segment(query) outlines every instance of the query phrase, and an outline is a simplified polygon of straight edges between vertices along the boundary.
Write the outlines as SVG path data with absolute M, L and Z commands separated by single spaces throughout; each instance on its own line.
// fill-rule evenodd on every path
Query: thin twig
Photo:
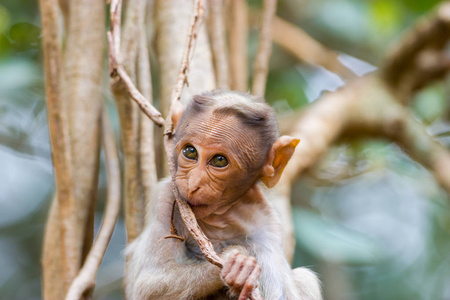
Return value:
M 164 124 L 164 120 L 162 117 L 160 112 L 152 105 L 148 101 L 138 90 L 134 85 L 131 79 L 128 75 L 123 66 L 119 65 L 116 70 L 121 79 L 124 83 L 130 95 L 136 102 L 145 114 L 151 119 L 159 126 L 161 126 Z
M 269 62 L 271 54 L 272 42 L 271 33 L 272 21 L 276 12 L 277 0 L 264 0 L 263 15 L 261 29 L 260 33 L 258 51 L 255 60 L 253 71 L 253 75 L 252 94 L 264 96 L 269 65 Z
M 135 86 L 126 71 L 123 67 L 120 60 L 120 36 L 121 12 L 122 0 L 112 0 L 110 9 L 111 29 L 108 33 L 109 56 L 110 60 L 109 64 L 110 68 L 110 75 L 113 79 L 122 81 L 133 100 L 138 104 L 143 111 L 153 122 L 159 126 L 164 125 L 164 120 L 158 110 L 145 99 Z
M 213 0 L 209 2 L 210 13 L 209 16 L 210 39 L 214 62 L 215 71 L 216 79 L 216 83 L 218 88 L 229 88 L 229 76 L 228 61 L 226 53 L 226 49 L 225 30 L 223 14 L 224 2 L 223 0 Z
M 188 84 L 187 77 L 189 72 L 190 62 L 195 46 L 198 35 L 200 24 L 203 19 L 205 11 L 204 6 L 204 0 L 196 0 L 194 4 L 194 13 L 192 17 L 188 35 L 185 49 L 182 58 L 179 72 L 177 82 L 172 92 L 171 101 L 171 106 L 169 116 L 166 121 L 165 134 L 172 134 L 173 128 L 171 117 L 174 111 L 173 110 L 176 105 L 174 103 L 180 100 L 182 91 L 184 84 Z
M 247 92 L 248 68 L 247 48 L 248 36 L 248 17 L 247 12 L 248 10 L 246 0 L 230 0 L 230 23 L 228 35 L 229 39 L 230 69 L 231 85 L 231 89 L 240 91 Z
M 180 242 L 184 242 L 185 239 L 183 237 L 176 235 L 171 234 L 166 236 L 165 236 L 158 240 L 156 244 L 158 244 L 164 240 L 166 239 L 170 239 L 170 238 L 179 240 Z
M 108 176 L 107 197 L 107 201 L 103 221 L 97 237 L 78 275 L 73 281 L 65 300 L 77 300 L 81 299 L 82 295 L 91 294 L 95 284 L 96 275 L 105 253 L 115 227 L 120 209 L 121 190 L 120 169 L 118 150 L 111 123 L 105 111 L 102 118 L 103 128 L 103 141 L 105 153 Z

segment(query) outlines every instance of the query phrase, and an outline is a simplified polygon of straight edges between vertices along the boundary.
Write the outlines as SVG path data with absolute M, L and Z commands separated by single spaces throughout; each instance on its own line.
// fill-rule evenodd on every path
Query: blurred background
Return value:
M 439 187 L 427 170 L 413 161 L 396 146 L 382 140 L 344 140 L 330 150 L 322 162 L 296 183 L 293 195 L 295 224 L 297 244 L 294 266 L 310 266 L 322 279 L 326 299 L 393 299 L 397 300 L 426 299 L 433 300 L 450 299 L 450 211 L 448 195 Z M 37 0 L 2 0 L 0 4 L 0 299 L 41 299 L 40 259 L 45 222 L 54 189 L 50 149 L 45 107 L 39 12 Z M 339 52 L 342 63 L 359 75 L 376 70 L 387 48 L 404 30 L 436 5 L 438 0 L 279 0 L 278 15 L 299 26 L 324 45 Z M 324 92 L 335 90 L 345 83 L 340 77 L 322 68 L 303 65 L 274 44 L 266 95 L 281 117 L 314 101 Z M 446 146 L 450 148 L 450 82 L 438 82 L 416 94 L 410 104 L 414 115 L 428 126 L 428 132 Z M 98 275 L 95 299 L 122 299 L 120 282 L 124 264 L 122 252 L 126 243 L 124 225 L 120 219 Z M 101 219 L 105 195 L 105 173 L 102 165 L 99 190 L 97 229 Z M 104 78 L 104 94 L 117 128 L 118 121 L 109 90 L 108 79 Z M 249 54 L 252 62 L 257 48 L 257 30 L 250 33 Z M 260 1 L 251 0 L 249 6 L 260 7 Z

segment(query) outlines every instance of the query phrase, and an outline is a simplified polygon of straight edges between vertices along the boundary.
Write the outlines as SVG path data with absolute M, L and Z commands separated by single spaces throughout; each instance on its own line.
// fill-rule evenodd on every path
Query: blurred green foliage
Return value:
M 297 245 L 294 266 L 306 265 L 318 272 L 323 281 L 326 299 L 403 300 L 427 300 L 450 299 L 450 252 L 450 209 L 447 196 L 424 168 L 412 161 L 397 147 L 382 140 L 346 141 L 333 148 L 320 166 L 298 181 L 294 188 L 293 198 Z M 53 190 L 52 170 L 45 110 L 38 0 L 3 0 L 0 4 L 0 164 L 0 299 L 40 299 L 40 260 L 43 229 Z M 341 53 L 340 59 L 359 75 L 372 71 L 382 59 L 387 48 L 405 29 L 431 10 L 440 0 L 279 0 L 278 15 L 300 26 L 321 43 Z M 287 112 L 305 107 L 322 93 L 334 90 L 344 83 L 339 77 L 321 68 L 302 64 L 278 47 L 274 47 L 267 86 L 266 97 L 278 112 Z M 442 82 L 431 85 L 413 98 L 411 107 L 416 117 L 428 125 L 429 132 L 444 142 L 450 136 L 449 117 L 448 84 Z M 121 299 L 120 278 L 123 266 L 124 225 L 120 220 L 99 273 L 95 299 Z M 250 70 L 257 47 L 257 35 L 253 30 L 249 40 Z M 104 199 L 105 179 L 103 168 L 99 186 L 99 200 Z M 261 1 L 250 0 L 250 6 L 261 8 Z M 102 205 L 100 200 L 96 229 L 100 220 Z M 117 129 L 117 117 L 113 118 Z

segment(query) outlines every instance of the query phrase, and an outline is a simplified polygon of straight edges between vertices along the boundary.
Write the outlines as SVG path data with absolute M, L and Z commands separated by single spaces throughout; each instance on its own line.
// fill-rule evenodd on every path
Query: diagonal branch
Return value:
M 347 135 L 353 136 L 358 135 L 383 137 L 396 143 L 415 160 L 430 170 L 443 188 L 450 194 L 450 152 L 430 136 L 426 131 L 425 126 L 415 119 L 406 107 L 400 104 L 398 100 L 379 76 L 366 76 L 337 91 L 324 96 L 305 110 L 294 126 L 290 126 L 292 135 L 299 137 L 302 141 L 299 149 L 293 156 L 290 163 L 286 168 L 281 181 L 291 184 L 294 179 L 316 163 L 335 141 L 341 137 Z
M 137 90 L 129 76 L 121 64 L 120 47 L 120 41 L 121 37 L 120 34 L 121 14 L 122 0 L 111 0 L 110 14 L 111 30 L 107 32 L 109 49 L 109 61 L 110 75 L 114 80 L 122 82 L 132 98 L 139 106 L 142 110 L 153 122 L 159 126 L 163 126 L 164 122 L 160 112 L 143 97 L 141 93 Z
M 120 168 L 119 157 L 113 129 L 105 110 L 102 117 L 103 129 L 103 141 L 105 153 L 106 165 L 108 174 L 107 201 L 103 221 L 97 237 L 78 275 L 73 281 L 65 300 L 77 300 L 81 299 L 83 295 L 90 295 L 95 287 L 95 281 L 97 272 L 105 253 L 115 227 L 120 209 L 121 189 Z
M 164 124 L 164 120 L 162 117 L 160 112 L 152 105 L 148 101 L 139 91 L 134 85 L 131 79 L 122 65 L 118 65 L 116 69 L 117 74 L 125 85 L 127 90 L 129 94 L 133 99 L 138 104 L 141 109 L 153 122 L 159 126 L 161 126 Z
M 265 0 L 264 2 L 262 24 L 260 33 L 258 51 L 255 59 L 253 75 L 252 94 L 264 96 L 269 66 L 269 62 L 271 54 L 272 44 L 272 38 L 271 33 L 272 21 L 276 12 L 277 0 Z
M 327 48 L 314 39 L 301 29 L 298 27 L 276 16 L 273 21 L 272 28 L 273 41 L 288 51 L 298 59 L 312 65 L 319 65 L 338 75 L 347 80 L 353 79 L 358 76 L 341 63 L 338 59 L 339 54 Z

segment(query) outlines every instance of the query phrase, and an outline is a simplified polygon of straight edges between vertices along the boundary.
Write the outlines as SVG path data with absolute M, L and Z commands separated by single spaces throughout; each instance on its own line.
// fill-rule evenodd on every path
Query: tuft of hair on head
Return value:
M 210 112 L 214 115 L 221 115 L 236 116 L 243 126 L 247 127 L 255 133 L 258 138 L 259 152 L 262 156 L 257 159 L 262 161 L 268 154 L 273 144 L 279 137 L 278 124 L 273 109 L 265 102 L 263 98 L 240 92 L 221 89 L 209 91 L 195 96 L 188 104 L 180 122 L 180 125 L 195 116 L 206 112 Z
M 216 89 L 193 97 L 193 101 L 188 106 L 187 111 L 189 111 L 188 115 L 204 112 L 207 109 L 211 109 L 213 114 L 236 115 L 243 124 L 255 129 L 261 129 L 262 136 L 266 142 L 272 144 L 278 137 L 278 126 L 274 111 L 264 100 L 262 97 L 256 96 L 241 92 L 222 89 Z

